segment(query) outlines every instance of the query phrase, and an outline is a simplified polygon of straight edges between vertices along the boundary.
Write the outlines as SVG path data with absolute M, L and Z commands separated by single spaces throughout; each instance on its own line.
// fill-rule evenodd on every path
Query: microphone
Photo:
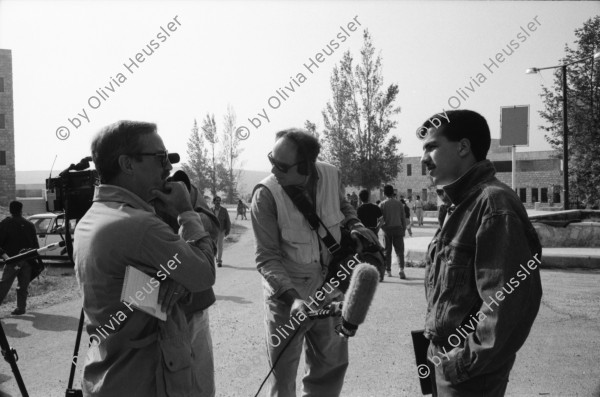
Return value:
M 342 315 L 342 310 L 343 302 L 334 301 L 322 308 L 316 311 L 312 311 L 308 313 L 308 318 L 312 320 L 319 319 L 323 319 L 329 317 L 338 317 Z
M 11 257 L 8 259 L 4 260 L 4 265 L 8 265 L 17 262 L 29 259 L 36 258 L 41 254 L 46 251 L 53 250 L 57 248 L 65 246 L 65 241 L 62 241 L 55 243 L 42 247 L 38 249 L 32 249 L 16 255 Z
M 373 266 L 367 263 L 360 263 L 355 268 L 350 281 L 349 287 L 342 306 L 342 323 L 335 327 L 339 335 L 347 338 L 355 335 L 359 325 L 363 323 L 365 319 L 379 282 L 379 271 Z

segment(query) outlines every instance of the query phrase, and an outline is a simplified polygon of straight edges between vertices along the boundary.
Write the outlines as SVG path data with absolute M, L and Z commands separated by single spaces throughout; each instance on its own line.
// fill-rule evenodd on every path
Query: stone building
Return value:
M 563 201 L 561 161 L 555 157 L 556 151 L 531 151 L 527 152 L 516 152 L 516 192 L 520 197 L 526 208 L 534 208 L 537 201 L 542 206 L 561 206 Z M 404 157 L 403 162 L 403 169 L 393 185 L 397 188 L 399 194 L 415 199 L 416 195 L 420 195 L 422 200 L 433 203 L 437 203 L 437 195 L 425 168 L 420 161 L 421 157 Z M 511 187 L 512 175 L 512 156 L 510 147 L 499 147 L 499 139 L 492 139 L 491 146 L 487 156 L 493 163 L 497 171 L 496 178 Z
M 9 202 L 15 198 L 15 158 L 13 96 L 12 65 L 12 59 L 11 50 L 0 49 L 0 205 L 7 206 Z

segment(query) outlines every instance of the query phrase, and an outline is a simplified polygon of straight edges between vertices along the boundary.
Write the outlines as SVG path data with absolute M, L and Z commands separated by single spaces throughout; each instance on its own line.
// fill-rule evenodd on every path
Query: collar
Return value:
M 95 202 L 110 201 L 123 203 L 132 207 L 150 212 L 155 213 L 153 206 L 143 200 L 137 195 L 129 190 L 115 185 L 105 184 L 101 184 L 95 188 L 93 200 Z
M 489 181 L 494 177 L 496 171 L 490 160 L 484 160 L 474 164 L 471 168 L 455 181 L 443 188 L 444 192 L 453 205 L 458 205 L 476 188 L 482 183 Z

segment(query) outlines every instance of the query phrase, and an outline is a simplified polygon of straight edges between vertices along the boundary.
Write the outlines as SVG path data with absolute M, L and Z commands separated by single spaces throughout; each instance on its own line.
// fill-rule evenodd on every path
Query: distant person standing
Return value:
M 11 201 L 9 207 L 11 216 L 4 219 L 0 224 L 0 255 L 4 260 L 16 255 L 23 249 L 39 248 L 35 227 L 32 223 L 22 217 L 22 211 L 23 203 L 16 201 Z M 26 261 L 20 261 L 16 263 L 5 265 L 0 282 L 0 305 L 9 291 L 15 278 L 18 278 L 17 297 L 17 308 L 10 313 L 14 315 L 21 315 L 25 313 L 26 307 L 27 291 L 31 276 L 32 269 L 30 264 Z
M 358 206 L 358 195 L 357 197 L 356 192 L 352 192 L 351 196 L 350 197 L 350 202 L 352 206 L 356 209 Z
M 223 246 L 224 238 L 229 235 L 231 226 L 229 215 L 227 209 L 221 206 L 221 199 L 219 196 L 215 196 L 213 200 L 214 207 L 213 208 L 213 212 L 219 221 L 220 227 L 219 233 L 217 241 L 217 267 L 222 267 L 222 258 Z
M 365 226 L 371 230 L 377 235 L 379 231 L 381 224 L 383 215 L 381 210 L 379 206 L 375 204 L 369 202 L 370 195 L 368 190 L 364 189 L 359 192 L 359 198 L 361 203 L 358 207 L 357 211 L 357 215 L 360 220 Z
M 391 263 L 392 247 L 395 249 L 398 260 L 398 264 L 400 268 L 399 275 L 401 279 L 405 279 L 404 266 L 404 243 L 403 239 L 405 234 L 406 225 L 405 216 L 403 205 L 400 201 L 393 198 L 394 194 L 394 187 L 387 184 L 384 188 L 384 194 L 387 198 L 379 205 L 382 211 L 383 217 L 382 229 L 384 233 L 385 243 L 385 264 L 388 277 L 391 277 Z
M 412 230 L 411 226 L 412 226 L 411 212 L 409 206 L 409 204 L 405 201 L 404 196 L 401 196 L 400 202 L 401 201 L 404 207 L 405 216 L 406 220 L 406 229 L 408 232 L 410 237 L 412 237 Z
M 246 211 L 248 208 L 244 202 L 240 199 L 238 200 L 237 209 L 237 214 L 235 219 L 237 220 L 240 215 L 242 220 L 246 219 L 247 221 L 246 212 Z
M 423 204 L 421 200 L 419 195 L 417 195 L 416 198 L 414 205 L 413 203 L 413 208 L 415 212 L 416 217 L 418 226 L 423 226 Z

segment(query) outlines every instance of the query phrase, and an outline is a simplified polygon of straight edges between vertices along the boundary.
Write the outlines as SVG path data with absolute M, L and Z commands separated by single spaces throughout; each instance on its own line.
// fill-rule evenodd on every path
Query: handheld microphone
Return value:
M 372 265 L 365 263 L 360 263 L 355 268 L 352 275 L 348 291 L 346 294 L 342 307 L 342 323 L 335 328 L 339 335 L 347 338 L 355 335 L 359 325 L 363 323 L 365 319 L 379 282 L 379 271 Z
M 308 318 L 312 320 L 319 319 L 323 319 L 329 317 L 338 317 L 342 315 L 342 310 L 343 302 L 334 301 L 322 308 L 316 311 L 312 311 L 308 313 Z
M 32 249 L 16 255 L 11 257 L 8 259 L 4 260 L 4 265 L 8 265 L 17 262 L 29 259 L 36 258 L 41 254 L 46 251 L 53 250 L 57 248 L 65 246 L 65 241 L 59 241 L 61 242 L 51 244 L 37 249 Z

